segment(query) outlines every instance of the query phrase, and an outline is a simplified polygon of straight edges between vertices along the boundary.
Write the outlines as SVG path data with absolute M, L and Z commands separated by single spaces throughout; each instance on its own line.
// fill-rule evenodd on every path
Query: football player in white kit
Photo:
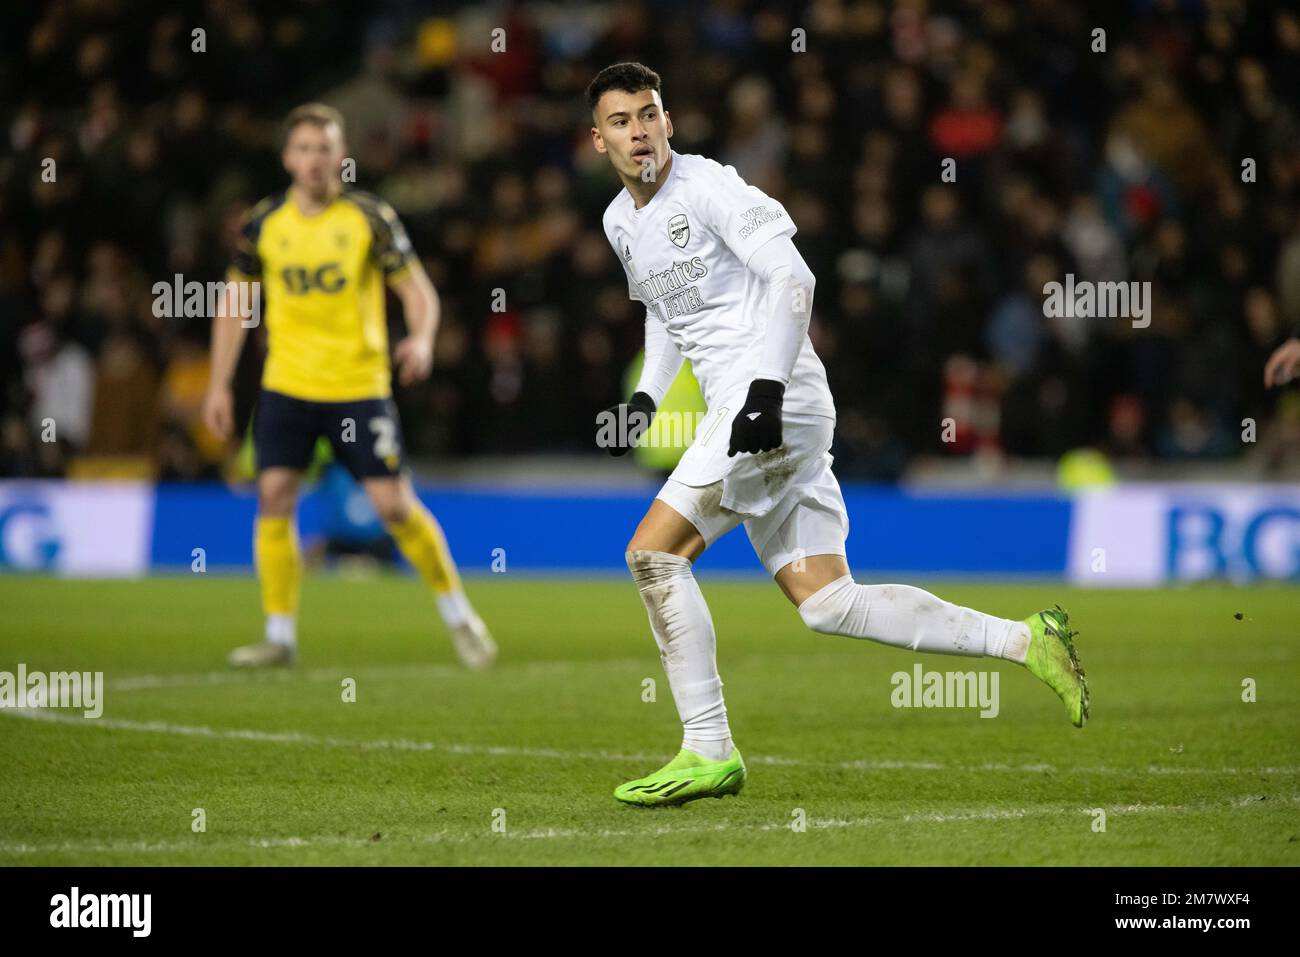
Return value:
M 1016 622 L 960 607 L 906 584 L 870 585 L 855 583 L 846 561 L 847 512 L 830 465 L 835 412 L 824 369 L 807 336 L 815 279 L 791 240 L 796 227 L 782 204 L 740 178 L 733 167 L 671 150 L 672 123 L 661 100 L 659 75 L 641 64 L 619 63 L 600 71 L 587 90 L 594 147 L 608 157 L 625 187 L 604 212 L 603 227 L 626 272 L 630 297 L 646 306 L 644 367 L 633 397 L 597 416 L 597 442 L 617 456 L 637 442 L 684 360 L 689 360 L 709 408 L 692 443 L 642 519 L 627 547 L 626 562 L 640 592 L 684 729 L 681 751 L 662 769 L 616 788 L 615 798 L 634 805 L 664 805 L 739 792 L 746 779 L 745 764 L 731 737 L 716 661 L 714 625 L 692 570 L 693 559 L 742 522 L 761 561 L 808 627 L 817 632 L 863 638 L 924 652 L 1005 658 L 1023 664 L 1061 696 L 1076 727 L 1088 716 L 1088 688 L 1065 613 L 1057 607 Z

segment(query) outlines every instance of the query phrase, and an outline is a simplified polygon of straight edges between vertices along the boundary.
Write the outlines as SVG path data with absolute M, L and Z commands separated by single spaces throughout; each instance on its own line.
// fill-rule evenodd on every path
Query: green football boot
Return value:
M 1089 689 L 1085 674 L 1076 654 L 1073 639 L 1077 633 L 1069 628 L 1069 615 L 1058 605 L 1053 609 L 1041 611 L 1023 622 L 1029 627 L 1031 638 L 1024 664 L 1029 671 L 1052 688 L 1064 702 L 1073 725 L 1082 729 L 1089 715 Z
M 621 785 L 613 792 L 616 799 L 626 803 L 642 806 L 671 806 L 702 798 L 737 794 L 743 787 L 746 777 L 746 768 L 739 751 L 733 747 L 730 757 L 720 762 L 711 762 L 695 753 L 683 748 L 672 761 L 650 775 Z

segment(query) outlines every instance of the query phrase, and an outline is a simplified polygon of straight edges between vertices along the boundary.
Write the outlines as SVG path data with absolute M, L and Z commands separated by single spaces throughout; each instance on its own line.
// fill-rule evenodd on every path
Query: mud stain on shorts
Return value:
M 788 448 L 783 447 L 756 457 L 756 462 L 762 474 L 766 493 L 773 498 L 779 498 L 790 484 L 797 470 L 797 464 L 792 457 Z
M 699 515 L 703 518 L 710 518 L 720 510 L 720 504 L 724 494 L 724 482 L 721 480 L 702 487 L 700 497 L 696 505 Z

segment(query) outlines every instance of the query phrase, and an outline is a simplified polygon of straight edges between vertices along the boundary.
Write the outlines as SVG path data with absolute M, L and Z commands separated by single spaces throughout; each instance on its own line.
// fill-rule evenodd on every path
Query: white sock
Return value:
M 293 648 L 296 644 L 296 619 L 294 615 L 272 614 L 266 617 L 265 637 L 267 641 Z
M 905 585 L 864 585 L 855 583 L 850 575 L 845 575 L 816 592 L 799 606 L 799 613 L 808 626 L 818 632 L 867 639 L 924 652 L 973 656 L 995 656 L 1023 663 L 1031 634 L 1024 623 L 999 618 L 944 601 L 921 589 Z
M 463 590 L 457 589 L 449 592 L 434 594 L 440 615 L 448 627 L 455 627 L 466 623 L 473 614 L 473 610 Z
M 729 756 L 733 747 L 722 691 L 722 683 L 717 670 L 715 633 L 708 607 L 695 579 L 689 559 L 657 551 L 633 551 L 626 554 L 627 563 L 640 592 L 684 729 L 682 747 L 713 761 L 721 761 Z

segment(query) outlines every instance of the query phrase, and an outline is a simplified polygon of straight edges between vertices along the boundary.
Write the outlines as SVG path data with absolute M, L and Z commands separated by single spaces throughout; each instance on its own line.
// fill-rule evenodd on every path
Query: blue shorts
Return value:
M 329 440 L 336 458 L 356 479 L 397 476 L 404 465 L 404 451 L 397 408 L 389 397 L 339 402 L 318 402 L 299 399 L 264 389 L 260 393 L 254 414 L 253 437 L 257 469 L 286 468 L 303 471 L 311 464 L 317 439 L 322 436 Z

